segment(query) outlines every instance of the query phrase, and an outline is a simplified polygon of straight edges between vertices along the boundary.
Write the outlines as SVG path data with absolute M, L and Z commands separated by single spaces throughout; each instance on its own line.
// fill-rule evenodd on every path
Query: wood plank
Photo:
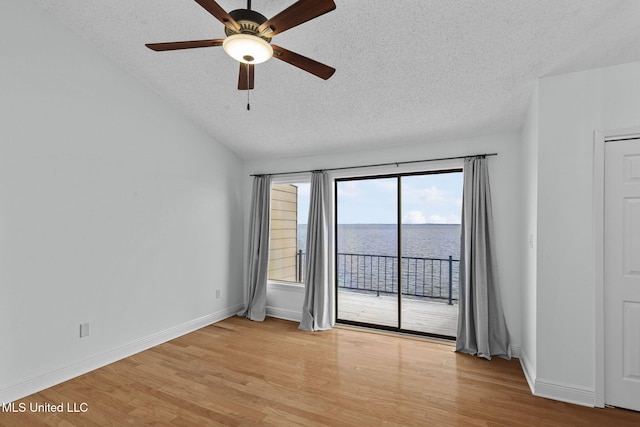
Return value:
M 371 332 L 341 327 L 317 333 L 299 332 L 297 323 L 268 318 L 265 322 L 253 322 L 243 318 L 233 317 L 28 397 L 15 403 L 69 402 L 86 403 L 89 410 L 84 413 L 0 413 L 0 425 L 56 426 L 129 425 L 391 425 L 566 426 L 639 425 L 640 414 L 611 408 L 593 409 L 532 396 L 518 361 L 495 358 L 491 361 L 453 352 L 453 345 L 418 338 Z
M 269 280 L 291 282 L 297 283 L 297 272 L 294 266 L 288 268 L 284 268 L 272 270 L 269 271 Z
M 282 258 L 271 260 L 270 259 L 269 268 L 270 271 L 289 267 L 294 267 L 297 265 L 295 257 L 290 257 L 288 258 Z
M 283 220 L 295 222 L 297 226 L 297 211 L 281 210 L 277 210 L 273 209 L 272 208 L 271 213 L 272 227 L 274 221 Z
M 272 200 L 271 205 L 272 212 L 274 210 L 294 211 L 297 211 L 297 203 L 295 202 L 279 200 Z
M 270 259 L 274 261 L 282 259 L 286 259 L 295 264 L 297 253 L 295 246 L 290 248 L 276 249 L 270 251 Z
M 271 238 L 274 239 L 288 239 L 292 241 L 296 242 L 297 235 L 297 231 L 294 229 L 279 229 L 273 230 L 272 228 L 271 233 Z
M 295 252 L 297 252 L 297 242 L 295 242 L 288 238 L 284 238 L 286 239 L 271 239 L 270 242 L 270 248 L 271 250 L 280 249 L 291 249 Z
M 298 187 L 292 184 L 272 184 L 272 199 L 285 200 L 296 200 L 297 198 Z

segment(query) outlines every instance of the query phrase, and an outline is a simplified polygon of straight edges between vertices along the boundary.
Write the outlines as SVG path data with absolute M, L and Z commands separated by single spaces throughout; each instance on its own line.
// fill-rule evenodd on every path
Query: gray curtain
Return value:
M 327 330 L 333 327 L 332 302 L 329 275 L 329 255 L 328 251 L 329 233 L 329 185 L 327 173 L 323 171 L 313 171 L 310 192 L 310 203 L 307 229 L 305 284 L 305 295 L 301 322 L 298 329 L 309 331 Z
M 460 293 L 456 351 L 479 356 L 490 360 L 492 355 L 511 359 L 509 336 L 504 317 L 497 276 L 492 213 L 487 160 L 483 156 L 465 159 L 464 170 L 460 273 Z
M 266 288 L 268 272 L 269 244 L 271 176 L 254 176 L 250 217 L 249 242 L 247 285 L 248 291 L 247 307 L 238 314 L 256 321 L 264 321 L 266 314 Z

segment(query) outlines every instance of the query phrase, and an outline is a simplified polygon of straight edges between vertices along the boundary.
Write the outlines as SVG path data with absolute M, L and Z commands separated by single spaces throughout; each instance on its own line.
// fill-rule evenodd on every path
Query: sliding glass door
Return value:
M 337 191 L 336 216 L 336 255 L 338 319 L 356 323 L 373 324 L 395 328 L 399 328 L 398 285 L 398 263 L 397 178 L 382 178 L 340 180 L 336 182 Z
M 457 325 L 458 273 L 460 247 L 462 187 L 462 172 L 443 173 L 405 176 L 400 177 L 401 185 L 401 257 L 402 261 L 401 270 L 402 293 L 401 308 L 401 329 L 441 336 L 455 337 Z
M 347 323 L 373 326 L 394 330 L 407 331 L 445 337 L 455 337 L 457 322 L 458 279 L 462 177 L 461 169 L 435 172 L 336 180 L 336 249 L 337 321 Z

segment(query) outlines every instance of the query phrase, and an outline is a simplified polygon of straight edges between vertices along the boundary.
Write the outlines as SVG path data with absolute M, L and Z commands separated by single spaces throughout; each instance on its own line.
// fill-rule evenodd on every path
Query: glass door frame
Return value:
M 415 335 L 420 335 L 435 338 L 455 341 L 456 337 L 421 331 L 411 330 L 402 328 L 402 261 L 402 177 L 413 176 L 433 175 L 451 173 L 464 173 L 463 167 L 454 167 L 450 168 L 410 172 L 386 173 L 359 176 L 334 178 L 334 222 L 333 226 L 334 230 L 334 267 L 335 323 L 384 330 Z M 383 179 L 385 178 L 395 178 L 397 195 L 396 200 L 397 205 L 396 210 L 397 244 L 396 252 L 398 261 L 398 267 L 395 272 L 398 285 L 397 300 L 397 326 L 383 325 L 344 319 L 339 319 L 339 308 L 338 295 L 339 291 L 338 246 L 339 229 L 338 225 L 338 186 L 340 182 L 357 181 L 376 179 Z

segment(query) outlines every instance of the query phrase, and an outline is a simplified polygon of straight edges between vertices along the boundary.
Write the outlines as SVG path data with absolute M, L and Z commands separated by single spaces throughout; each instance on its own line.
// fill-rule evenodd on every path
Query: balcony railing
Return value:
M 411 296 L 447 301 L 450 305 L 459 298 L 459 261 L 450 256 L 446 258 L 410 257 L 402 257 L 400 269 L 400 280 L 402 284 L 402 295 Z M 378 295 L 383 294 L 398 294 L 398 257 L 390 256 L 363 254 L 337 253 L 337 271 L 338 287 L 366 292 L 374 292 Z M 303 282 L 303 273 L 304 253 L 300 250 L 298 254 L 298 280 Z

